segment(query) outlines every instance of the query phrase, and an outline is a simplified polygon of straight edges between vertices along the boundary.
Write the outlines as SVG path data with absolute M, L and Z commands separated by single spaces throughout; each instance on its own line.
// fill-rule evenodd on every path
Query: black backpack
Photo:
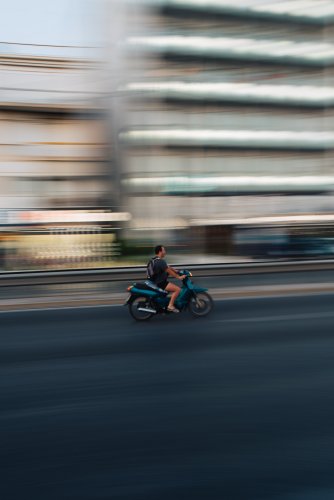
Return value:
M 147 277 L 149 280 L 153 280 L 155 275 L 154 269 L 154 265 L 156 260 L 160 258 L 158 257 L 153 257 L 155 258 L 151 258 L 147 265 Z

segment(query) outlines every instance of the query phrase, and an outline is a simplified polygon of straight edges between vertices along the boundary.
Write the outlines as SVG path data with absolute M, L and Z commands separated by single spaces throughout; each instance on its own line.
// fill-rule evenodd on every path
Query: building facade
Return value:
M 306 6 L 304 2 L 241 1 L 237 2 L 164 0 L 146 3 L 126 39 L 129 73 L 121 88 L 122 94 L 127 103 L 127 111 L 120 136 L 123 152 L 122 186 L 127 195 L 126 206 L 132 216 L 129 233 L 133 238 L 165 235 L 170 239 L 190 241 L 201 249 L 219 252 L 232 251 L 238 228 L 250 221 L 254 225 L 265 217 L 268 223 L 285 225 L 293 216 L 303 224 L 309 223 L 308 216 L 328 217 L 334 210 L 333 130 L 334 72 L 333 8 L 331 2 L 323 2 L 321 8 Z
M 106 107 L 107 93 L 103 86 L 101 64 L 96 55 L 80 48 L 33 46 L 2 43 L 0 59 L 0 134 L 1 138 L 0 173 L 0 267 L 8 270 L 47 267 L 76 267 L 109 264 L 115 253 L 115 233 L 127 214 L 121 214 L 115 202 L 119 190 L 115 187 L 110 115 Z

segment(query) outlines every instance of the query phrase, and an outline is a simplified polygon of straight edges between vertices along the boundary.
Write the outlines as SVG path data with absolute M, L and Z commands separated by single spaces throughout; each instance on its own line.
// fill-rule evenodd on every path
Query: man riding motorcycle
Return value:
M 176 285 L 167 281 L 169 276 L 182 280 L 187 276 L 184 275 L 180 276 L 175 269 L 169 266 L 164 258 L 166 255 L 166 251 L 165 247 L 161 245 L 157 245 L 155 248 L 155 256 L 149 262 L 147 266 L 147 270 L 148 278 L 156 284 L 160 288 L 167 291 L 172 293 L 167 309 L 169 312 L 179 313 L 179 311 L 174 305 L 175 301 L 179 294 L 181 289 Z

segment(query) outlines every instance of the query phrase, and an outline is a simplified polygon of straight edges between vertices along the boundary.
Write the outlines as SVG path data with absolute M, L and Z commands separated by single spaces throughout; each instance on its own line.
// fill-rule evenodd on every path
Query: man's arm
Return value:
M 185 278 L 185 275 L 180 276 L 173 268 L 169 267 L 167 267 L 166 271 L 168 274 L 168 275 L 181 280 Z

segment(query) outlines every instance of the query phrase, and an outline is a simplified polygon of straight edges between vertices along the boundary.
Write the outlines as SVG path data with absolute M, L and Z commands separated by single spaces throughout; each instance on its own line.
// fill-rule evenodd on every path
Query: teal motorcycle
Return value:
M 138 321 L 146 321 L 158 314 L 174 314 L 167 310 L 169 302 L 168 292 L 160 288 L 151 281 L 148 280 L 143 283 L 135 283 L 127 288 L 129 295 L 125 303 L 129 308 L 129 312 L 134 319 Z M 192 274 L 187 270 L 183 270 L 178 273 L 184 275 L 183 284 L 181 291 L 174 304 L 180 312 L 188 310 L 196 317 L 203 317 L 210 313 L 213 307 L 213 301 L 206 288 L 202 288 L 195 285 L 191 280 Z

